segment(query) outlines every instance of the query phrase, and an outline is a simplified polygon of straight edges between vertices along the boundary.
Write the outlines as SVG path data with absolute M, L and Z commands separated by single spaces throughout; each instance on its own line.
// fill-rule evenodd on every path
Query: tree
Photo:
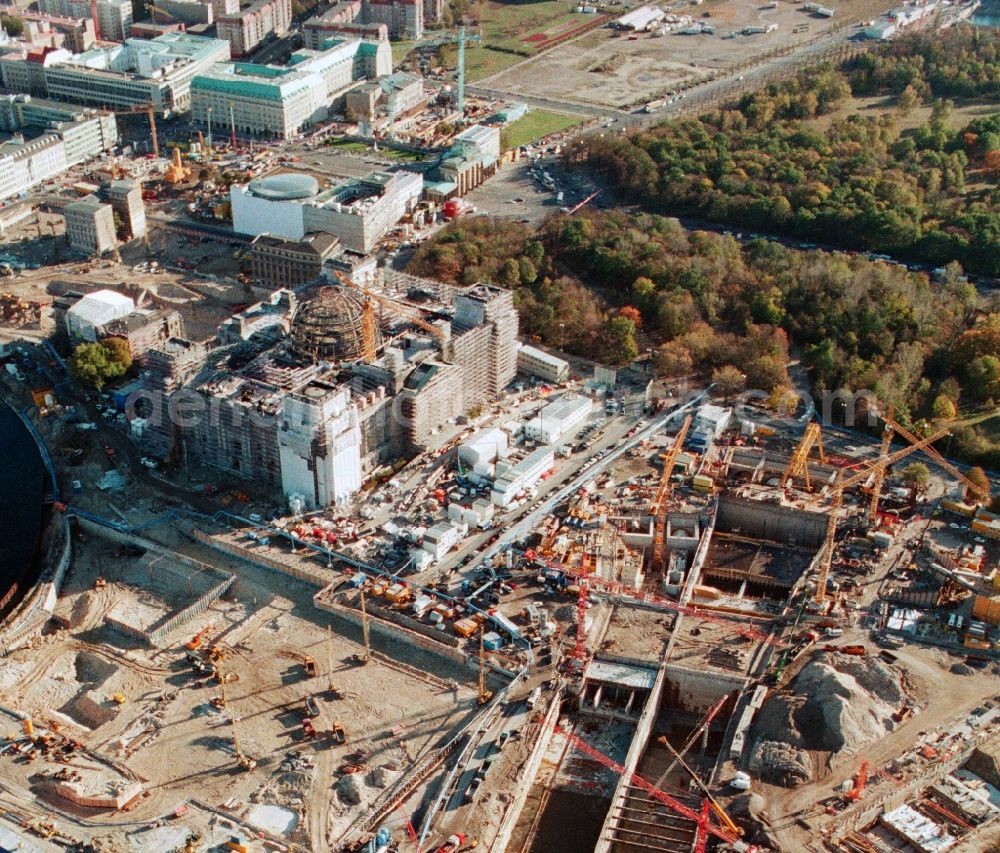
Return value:
M 111 380 L 124 376 L 131 365 L 131 354 L 127 353 L 128 343 L 122 339 L 111 338 L 99 343 L 85 343 L 77 346 L 70 359 L 70 366 L 72 374 L 77 382 L 101 390 Z M 121 344 L 124 344 L 125 351 L 123 351 Z
M 906 116 L 919 104 L 920 98 L 916 89 L 911 82 L 901 93 L 897 100 L 897 108 L 902 116 Z
M 981 493 L 989 495 L 990 490 L 990 483 L 989 479 L 982 468 L 977 466 L 970 469 L 965 474 L 967 480 L 979 488 Z M 974 494 L 972 489 L 967 488 L 966 493 L 967 497 L 979 498 L 979 494 Z
M 993 355 L 985 355 L 973 359 L 966 368 L 966 389 L 971 396 L 978 401 L 983 401 L 996 398 L 1000 393 L 1000 359 Z
M 716 391 L 721 394 L 726 400 L 743 390 L 746 380 L 746 376 L 736 367 L 732 365 L 725 365 L 712 372 L 712 381 L 716 386 Z
M 940 393 L 934 400 L 932 407 L 932 413 L 934 418 L 938 420 L 950 420 L 954 419 L 957 413 L 955 404 L 950 398 Z
M 16 38 L 22 35 L 23 31 L 23 19 L 17 16 L 13 16 L 4 14 L 0 18 L 0 26 L 12 37 Z
M 690 351 L 678 341 L 671 341 L 660 347 L 655 356 L 655 367 L 657 374 L 671 378 L 676 378 L 688 375 L 692 372 L 694 362 Z
M 634 323 L 626 317 L 620 316 L 615 316 L 606 321 L 602 330 L 601 339 L 604 358 L 611 364 L 619 366 L 627 365 L 638 356 L 638 346 L 635 340 L 636 329 Z
M 911 491 L 913 495 L 926 490 L 930 477 L 930 473 L 928 468 L 924 463 L 918 462 L 913 462 L 904 469 L 901 475 L 901 480 Z
M 632 322 L 636 330 L 642 330 L 643 320 L 642 314 L 638 308 L 630 305 L 626 305 L 619 309 L 618 316 L 626 318 Z

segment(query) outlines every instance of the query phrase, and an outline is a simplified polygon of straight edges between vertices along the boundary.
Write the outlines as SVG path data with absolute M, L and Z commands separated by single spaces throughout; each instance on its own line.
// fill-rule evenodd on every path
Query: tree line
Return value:
M 977 35 L 962 27 L 944 33 L 906 39 L 837 67 L 825 65 L 743 97 L 737 104 L 699 117 L 678 119 L 624 135 L 589 136 L 578 141 L 565 152 L 567 162 L 590 170 L 626 200 L 638 203 L 651 212 L 694 215 L 713 221 L 943 265 L 956 259 L 969 271 L 1000 275 L 1000 188 L 1000 115 L 981 117 L 956 130 L 952 125 L 955 110 L 946 96 L 991 95 L 1000 76 L 1000 44 L 995 34 Z M 889 94 L 896 99 L 894 110 L 875 116 L 846 115 L 822 127 L 813 120 L 847 104 L 853 95 Z M 929 120 L 918 128 L 904 131 L 902 118 L 921 102 L 933 103 Z

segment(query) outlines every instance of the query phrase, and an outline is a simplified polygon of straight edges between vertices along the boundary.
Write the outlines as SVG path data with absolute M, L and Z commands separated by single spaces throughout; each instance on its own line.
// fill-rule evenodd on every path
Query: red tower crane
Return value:
M 860 766 L 851 788 L 844 796 L 845 800 L 855 802 L 860 799 L 867 784 L 869 766 L 867 760 L 863 760 Z
M 737 837 L 711 823 L 708 818 L 707 799 L 703 805 L 700 813 L 684 805 L 636 773 L 630 773 L 629 778 L 631 783 L 672 811 L 694 822 L 698 828 L 696 832 L 696 850 L 704 851 L 708 835 L 712 835 L 730 844 L 737 853 L 757 853 L 757 848 L 742 841 Z M 624 766 L 597 750 L 577 736 L 556 725 L 553 731 L 564 736 L 578 750 L 620 776 L 624 776 L 630 772 Z

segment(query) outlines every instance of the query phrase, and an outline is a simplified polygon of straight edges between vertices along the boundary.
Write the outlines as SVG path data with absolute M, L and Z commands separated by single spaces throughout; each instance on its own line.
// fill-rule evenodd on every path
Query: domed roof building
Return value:
M 291 349 L 299 358 L 309 361 L 352 361 L 361 359 L 364 352 L 364 296 L 358 292 L 344 287 L 327 286 L 322 288 L 300 306 L 292 320 L 291 329 Z M 376 349 L 382 344 L 377 322 L 374 327 Z
M 319 183 L 315 178 L 307 174 L 285 172 L 270 175 L 250 181 L 248 188 L 251 193 L 257 197 L 272 200 L 295 200 L 309 198 L 316 195 L 319 191 Z

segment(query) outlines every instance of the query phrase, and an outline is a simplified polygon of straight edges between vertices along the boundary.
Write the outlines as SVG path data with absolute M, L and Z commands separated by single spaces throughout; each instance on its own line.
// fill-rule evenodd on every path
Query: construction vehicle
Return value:
M 317 717 L 319 714 L 319 708 L 315 698 L 311 695 L 307 695 L 304 700 L 304 707 L 306 716 L 313 717 Z
M 340 722 L 341 721 L 334 721 L 330 730 L 330 738 L 333 744 L 338 745 L 342 745 L 346 743 L 347 739 L 345 730 Z
M 821 649 L 824 651 L 862 657 L 867 656 L 868 653 L 866 647 L 862 645 L 851 645 L 839 646 L 825 645 Z
M 850 790 L 844 795 L 844 799 L 849 802 L 857 802 L 861 797 L 867 784 L 869 766 L 867 760 L 863 760 Z
M 126 696 L 120 692 L 114 692 L 111 697 L 114 703 L 120 706 L 125 704 L 126 700 Z
M 364 653 L 356 653 L 352 655 L 353 662 L 363 665 L 367 664 L 371 658 L 370 639 L 369 626 L 367 614 L 365 592 L 364 587 L 359 588 L 364 649 Z
M 670 449 L 663 457 L 664 463 L 659 486 L 653 507 L 655 525 L 651 569 L 658 571 L 665 568 L 666 546 L 666 528 L 670 497 L 672 490 L 671 479 L 675 465 L 692 421 L 692 415 L 688 414 L 676 436 Z
M 493 696 L 493 692 L 487 689 L 485 683 L 485 656 L 484 639 L 485 623 L 480 626 L 479 637 L 479 656 L 478 704 L 483 705 L 491 700 Z
M 203 645 L 205 637 L 214 626 L 210 624 L 197 633 L 186 645 L 186 649 L 190 651 L 194 651 L 198 649 Z
M 436 848 L 435 853 L 456 853 L 465 842 L 467 837 L 464 833 L 455 833 L 448 837 L 444 842 Z
M 317 664 L 314 658 L 306 654 L 303 658 L 303 666 L 307 677 L 312 678 L 318 676 L 318 669 Z
M 232 836 L 225 844 L 226 849 L 233 851 L 236 853 L 247 853 L 248 849 L 237 836 Z

